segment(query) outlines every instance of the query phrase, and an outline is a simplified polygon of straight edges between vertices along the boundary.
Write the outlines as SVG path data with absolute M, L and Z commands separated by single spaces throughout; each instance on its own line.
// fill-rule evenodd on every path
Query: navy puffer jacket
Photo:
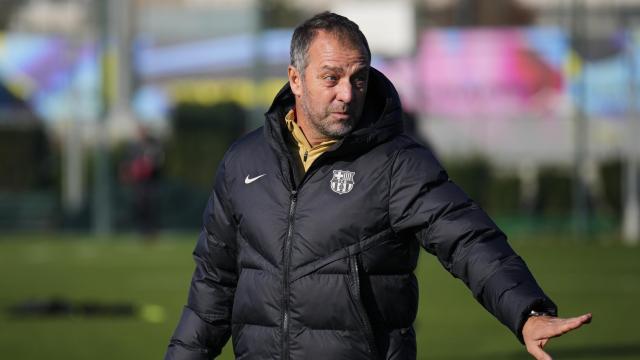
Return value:
M 166 359 L 210 359 L 216 357 L 231 335 L 236 359 L 416 359 L 415 333 L 412 326 L 417 313 L 418 287 L 414 274 L 421 246 L 436 256 L 450 273 L 464 281 L 478 301 L 519 337 L 527 313 L 532 309 L 555 312 L 555 306 L 542 292 L 522 260 L 509 246 L 504 235 L 483 211 L 454 184 L 430 151 L 402 134 L 401 109 L 397 93 L 389 81 L 375 69 L 371 69 L 365 112 L 357 128 L 316 160 L 305 174 L 288 149 L 292 139 L 284 125 L 284 116 L 295 104 L 288 85 L 281 90 L 267 114 L 265 126 L 236 142 L 228 151 L 217 173 L 215 186 L 205 211 L 203 228 L 194 251 L 196 266 L 186 307 L 168 348 Z

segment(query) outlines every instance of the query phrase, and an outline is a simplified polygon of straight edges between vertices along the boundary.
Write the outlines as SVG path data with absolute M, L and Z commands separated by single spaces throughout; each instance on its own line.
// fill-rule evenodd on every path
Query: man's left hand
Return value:
M 593 315 L 589 313 L 581 316 L 570 318 L 561 318 L 549 316 L 535 316 L 529 317 L 524 326 L 522 332 L 523 338 L 528 352 L 537 360 L 552 360 L 551 356 L 542 349 L 551 338 L 560 336 L 568 332 L 576 329 L 590 322 Z

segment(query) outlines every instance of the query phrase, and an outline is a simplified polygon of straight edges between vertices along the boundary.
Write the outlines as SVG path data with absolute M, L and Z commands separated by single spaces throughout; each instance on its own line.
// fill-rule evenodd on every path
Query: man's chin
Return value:
M 340 139 L 342 138 L 348 134 L 353 130 L 353 128 L 352 124 L 340 124 L 340 126 L 337 126 L 326 130 L 324 135 L 329 137 L 333 139 Z

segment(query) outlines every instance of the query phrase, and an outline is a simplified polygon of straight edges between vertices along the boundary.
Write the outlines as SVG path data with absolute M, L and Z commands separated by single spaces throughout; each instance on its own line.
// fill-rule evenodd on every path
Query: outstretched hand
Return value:
M 593 314 L 589 313 L 581 316 L 570 318 L 561 318 L 549 316 L 535 316 L 529 317 L 524 326 L 522 332 L 523 338 L 528 352 L 537 360 L 552 360 L 551 356 L 542 349 L 551 338 L 560 336 L 568 332 L 576 329 L 590 322 Z

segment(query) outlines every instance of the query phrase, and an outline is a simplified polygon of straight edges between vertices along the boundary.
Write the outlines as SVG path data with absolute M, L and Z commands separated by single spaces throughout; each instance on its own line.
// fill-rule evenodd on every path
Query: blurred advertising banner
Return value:
M 226 101 L 234 101 L 246 106 L 257 104 L 266 107 L 286 80 L 286 67 L 289 61 L 289 46 L 292 30 L 273 30 L 264 32 L 258 37 L 252 34 L 236 35 L 169 44 L 158 44 L 141 35 L 134 43 L 134 80 L 136 87 L 131 102 L 137 117 L 146 120 L 165 120 L 171 107 L 178 102 L 209 104 Z M 95 119 L 99 116 L 102 100 L 102 85 L 107 89 L 113 88 L 108 84 L 101 84 L 101 48 L 94 42 L 75 43 L 61 37 L 41 35 L 11 34 L 0 34 L 0 82 L 13 96 L 26 102 L 39 117 L 48 122 L 78 118 L 84 120 Z M 253 84 L 252 73 L 256 57 L 263 59 L 263 81 L 259 84 Z M 114 54 L 107 53 L 105 58 L 107 79 L 118 70 Z M 107 92 L 107 99 L 112 98 L 114 94 Z
M 414 56 L 397 59 L 386 59 L 380 66 L 396 85 L 406 111 L 422 115 L 418 131 L 430 140 L 436 149 L 445 156 L 486 156 L 496 162 L 509 166 L 519 166 L 525 158 L 528 163 L 569 164 L 574 160 L 576 141 L 576 118 L 586 119 L 589 127 L 587 142 L 591 158 L 598 159 L 612 158 L 626 152 L 624 147 L 628 124 L 634 113 L 632 106 L 640 103 L 639 92 L 630 90 L 638 84 L 639 37 L 634 33 L 618 32 L 607 38 L 584 38 L 573 41 L 566 30 L 555 27 L 534 27 L 530 28 L 435 29 L 423 31 Z
M 640 32 L 634 30 L 627 32 L 620 30 L 606 38 L 592 39 L 583 43 L 572 46 L 571 52 L 568 56 L 567 69 L 566 75 L 569 80 L 569 90 L 579 109 L 589 116 L 612 119 L 624 119 L 629 117 L 633 106 L 637 106 L 639 99 L 632 99 L 631 85 L 636 88 L 635 95 L 640 94 L 637 90 L 639 77 L 638 68 L 640 64 Z
M 628 34 L 620 32 L 610 39 L 587 40 L 589 51 L 574 47 L 567 32 L 561 28 L 538 27 L 503 29 L 436 29 L 423 32 L 415 57 L 385 61 L 382 67 L 398 87 L 405 106 L 408 110 L 443 119 L 480 120 L 484 118 L 507 119 L 530 117 L 547 119 L 570 116 L 570 109 L 575 108 L 590 117 L 610 119 L 623 118 L 628 114 L 630 77 L 638 77 L 638 33 Z M 632 64 L 625 52 L 628 43 L 634 46 L 634 58 Z
M 464 30 L 457 29 L 427 30 L 422 35 L 413 65 L 404 60 L 389 65 L 390 76 L 401 78 L 397 81 L 410 89 L 400 89 L 405 104 L 410 110 L 440 118 L 455 119 L 509 118 L 529 113 L 551 116 L 556 115 L 557 105 L 566 89 L 566 79 L 563 75 L 564 64 L 569 53 L 569 46 L 566 34 L 559 29 L 547 28 L 525 29 L 486 29 Z
M 286 81 L 289 58 L 289 45 L 293 31 L 288 29 L 264 30 L 260 35 L 252 34 L 242 34 L 171 44 L 156 44 L 152 41 L 140 41 L 136 50 L 135 68 L 139 78 L 139 86 L 135 99 L 135 106 L 142 116 L 149 117 L 155 113 L 160 114 L 156 106 L 162 104 L 165 109 L 178 102 L 187 102 L 205 105 L 228 101 L 233 101 L 245 107 L 258 106 L 264 108 L 269 106 L 274 96 Z M 258 58 L 261 65 L 259 69 L 261 81 L 255 82 L 256 66 Z
M 16 97 L 26 102 L 37 116 L 48 121 L 64 120 L 74 117 L 93 119 L 97 117 L 100 108 L 99 81 L 100 68 L 97 61 L 98 48 L 95 43 L 87 42 L 73 43 L 63 37 L 21 34 L 0 34 L 0 82 Z
M 433 29 L 422 32 L 413 56 L 383 57 L 374 53 L 373 65 L 379 68 L 393 80 L 407 110 L 443 120 L 468 120 L 529 118 L 544 119 L 567 118 L 575 108 L 591 118 L 610 119 L 624 118 L 629 112 L 630 79 L 637 79 L 639 33 L 618 32 L 614 38 L 588 42 L 589 52 L 573 45 L 566 30 L 550 27 L 531 28 Z M 213 103 L 232 100 L 244 106 L 268 106 L 274 94 L 285 83 L 292 29 L 267 30 L 259 34 L 239 34 L 173 43 L 158 43 L 141 33 L 133 42 L 134 78 L 133 108 L 140 119 L 163 121 L 176 102 Z M 26 102 L 41 119 L 54 122 L 71 118 L 94 119 L 99 116 L 102 98 L 101 82 L 101 48 L 93 41 L 75 41 L 55 36 L 8 33 L 0 35 L 0 84 L 14 97 Z M 107 75 L 117 71 L 113 53 L 105 57 Z M 255 58 L 261 59 L 261 83 L 256 85 L 254 75 Z M 633 62 L 625 51 L 627 44 L 634 44 Z

